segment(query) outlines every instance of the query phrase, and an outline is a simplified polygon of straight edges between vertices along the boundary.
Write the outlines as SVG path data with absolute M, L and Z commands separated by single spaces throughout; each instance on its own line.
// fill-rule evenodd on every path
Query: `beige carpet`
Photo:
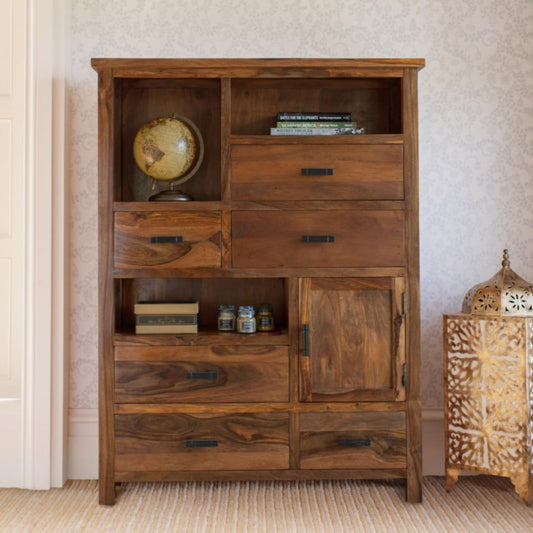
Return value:
M 494 532 L 533 533 L 533 508 L 527 508 L 514 492 L 509 480 L 492 477 L 461 477 L 451 493 L 445 493 L 443 478 L 425 478 L 424 503 L 407 505 L 404 500 L 404 489 L 401 482 L 343 481 L 305 482 L 126 483 L 114 507 L 98 506 L 97 481 L 69 481 L 65 488 L 46 491 L 28 491 L 17 489 L 0 489 L 0 531 L 12 533 L 135 532 L 225 532 L 239 533 L 258 532 L 278 533 L 381 532 L 444 532 L 449 533 Z

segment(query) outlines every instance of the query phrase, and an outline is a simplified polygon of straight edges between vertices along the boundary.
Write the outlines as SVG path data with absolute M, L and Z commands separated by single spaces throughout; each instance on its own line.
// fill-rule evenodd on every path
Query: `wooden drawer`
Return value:
M 114 267 L 129 269 L 157 269 L 199 267 L 219 267 L 221 263 L 221 228 L 220 213 L 216 212 L 201 213 L 197 212 L 119 212 L 115 213 L 114 240 Z
M 301 413 L 300 418 L 299 438 L 300 456 L 300 467 L 304 469 L 351 469 L 406 468 L 406 431 L 405 414 L 401 412 L 362 412 L 360 413 Z
M 169 346 L 149 347 L 116 347 L 115 352 L 115 401 L 119 403 L 184 402 L 277 402 L 288 401 L 288 346 L 218 346 L 209 346 L 173 347 Z
M 356 200 L 360 199 L 395 200 L 404 198 L 403 175 L 403 145 L 372 145 L 271 145 L 267 146 L 241 145 L 233 145 L 231 160 L 231 194 L 233 200 Z
M 405 262 L 404 251 L 404 215 L 402 211 L 382 210 L 340 211 L 240 211 L 232 213 L 232 259 L 234 268 L 293 267 L 383 267 L 403 266 Z M 322 239 L 329 242 L 315 242 Z
M 115 467 L 117 471 L 184 471 L 207 470 L 258 470 L 287 469 L 289 465 L 289 418 L 287 413 L 264 413 L 208 415 L 173 413 L 157 414 L 124 414 L 115 416 Z

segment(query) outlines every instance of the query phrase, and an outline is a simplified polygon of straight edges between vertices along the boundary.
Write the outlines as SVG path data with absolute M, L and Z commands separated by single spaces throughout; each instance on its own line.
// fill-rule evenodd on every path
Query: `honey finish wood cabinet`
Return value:
M 129 481 L 190 480 L 399 478 L 406 480 L 406 499 L 412 502 L 421 500 L 421 427 L 419 319 L 417 72 L 425 65 L 422 59 L 267 59 L 92 59 L 98 75 L 99 121 L 99 454 L 100 503 L 114 504 L 116 484 Z M 151 180 L 136 166 L 131 149 L 138 129 L 152 119 L 177 114 L 189 118 L 200 129 L 206 154 L 196 174 L 179 187 L 194 199 L 187 202 L 150 202 Z M 149 301 L 199 301 L 198 334 L 135 334 L 135 303 Z M 270 135 L 278 111 L 349 112 L 365 131 L 363 135 Z M 257 306 L 266 301 L 274 306 L 275 331 L 246 334 L 217 331 L 218 306 L 223 303 Z

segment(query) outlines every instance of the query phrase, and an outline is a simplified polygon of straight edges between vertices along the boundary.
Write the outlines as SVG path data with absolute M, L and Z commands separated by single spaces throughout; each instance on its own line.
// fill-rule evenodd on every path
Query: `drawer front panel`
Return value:
M 265 146 L 237 145 L 232 148 L 231 167 L 231 193 L 234 200 L 351 200 L 397 200 L 404 198 L 403 175 L 403 145 L 313 145 L 309 146 L 279 145 Z
M 405 414 L 401 412 L 365 412 L 363 413 L 304 413 L 300 415 L 300 431 L 299 435 L 300 457 L 300 467 L 304 469 L 319 469 L 336 468 L 355 469 L 406 468 L 406 431 Z
M 166 212 L 116 212 L 115 216 L 114 253 L 114 267 L 128 269 L 155 269 L 201 267 L 219 267 L 221 263 L 221 221 L 219 212 L 205 213 L 184 212 L 180 213 Z
M 115 416 L 115 446 L 116 452 L 115 465 L 116 471 L 184 471 L 207 470 L 256 470 L 287 469 L 289 465 L 289 416 L 285 413 L 267 413 L 216 415 L 173 414 L 131 414 Z
M 288 346 L 204 346 L 176 347 L 162 346 L 160 347 L 116 347 L 115 352 L 115 401 L 119 403 L 184 402 L 279 402 L 288 401 Z
M 232 216 L 232 252 L 233 266 L 237 268 L 289 267 L 396 267 L 405 265 L 404 248 L 404 215 L 402 211 L 386 210 L 363 210 L 361 211 L 300 211 L 286 212 L 274 211 L 244 211 L 234 212 Z

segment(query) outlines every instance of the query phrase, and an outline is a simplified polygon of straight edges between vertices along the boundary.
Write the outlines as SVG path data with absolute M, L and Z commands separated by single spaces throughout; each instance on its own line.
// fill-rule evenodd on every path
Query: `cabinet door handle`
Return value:
M 151 243 L 182 243 L 183 241 L 183 237 L 181 236 L 154 236 L 152 237 L 151 238 Z
M 186 378 L 191 380 L 206 379 L 210 380 L 211 379 L 217 379 L 218 377 L 218 372 L 216 371 L 198 371 L 194 372 L 186 372 L 185 376 Z
M 339 438 L 338 443 L 339 446 L 358 447 L 370 446 L 371 444 L 371 440 L 366 438 Z
M 334 171 L 332 168 L 301 168 L 301 175 L 309 176 L 312 175 L 333 175 Z
M 302 327 L 302 355 L 308 357 L 309 355 L 309 325 L 305 324 Z
M 331 243 L 335 242 L 335 236 L 331 235 L 304 235 L 302 238 L 303 242 L 316 243 Z
M 218 440 L 211 439 L 205 440 L 201 440 L 187 439 L 185 442 L 186 447 L 217 447 L 218 445 Z

